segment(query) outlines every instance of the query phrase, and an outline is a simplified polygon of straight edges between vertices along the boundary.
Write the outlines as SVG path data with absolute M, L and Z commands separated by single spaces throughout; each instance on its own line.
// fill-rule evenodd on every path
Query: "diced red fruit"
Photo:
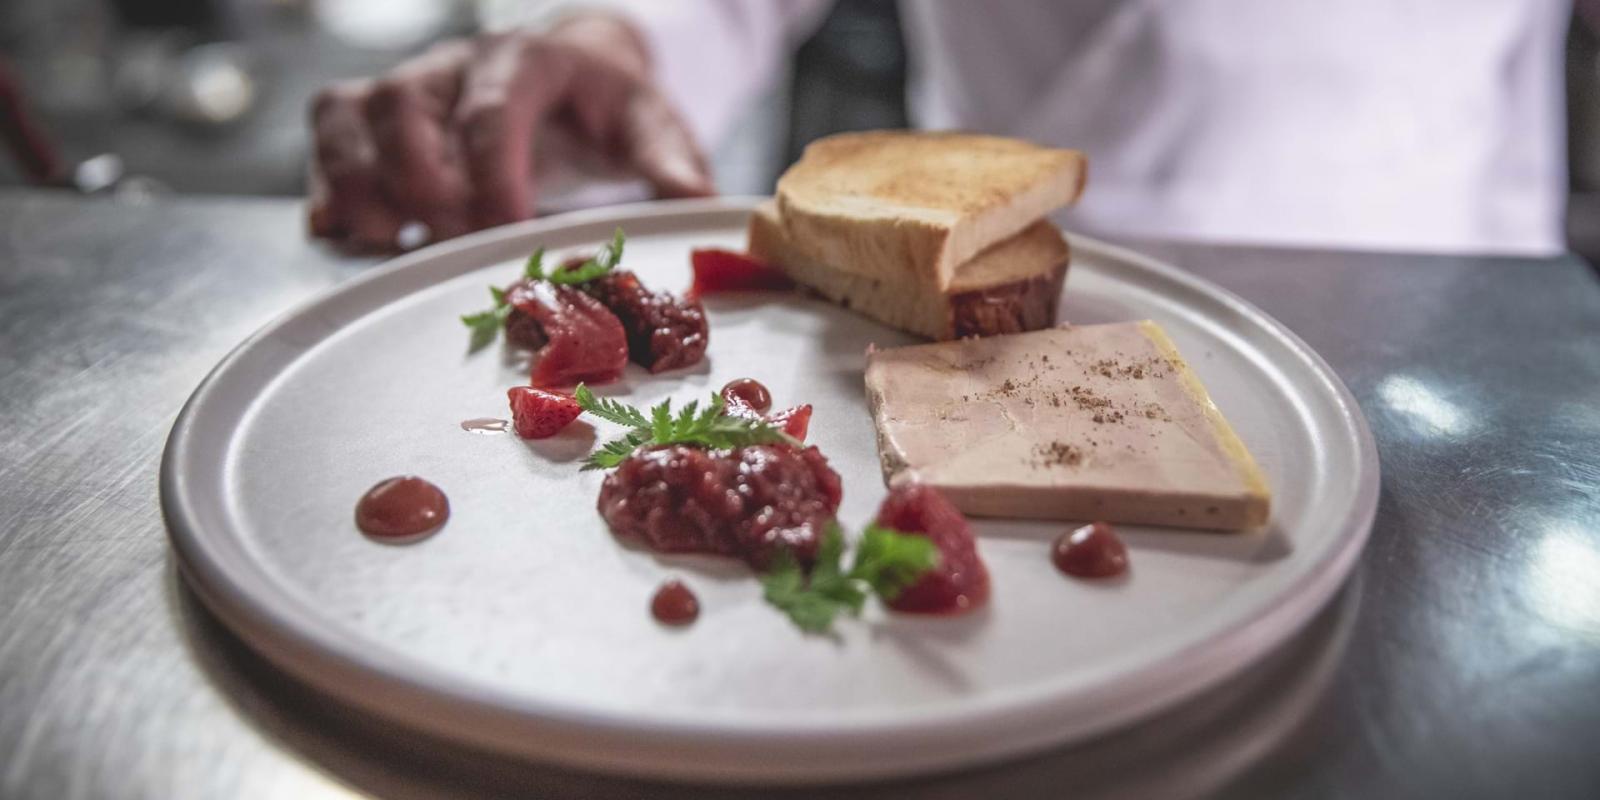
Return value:
M 804 442 L 806 438 L 812 413 L 812 405 L 804 404 L 771 414 L 766 417 L 767 421 L 774 425 L 779 427 L 788 435 L 799 441 Z
M 574 397 L 526 386 L 517 386 L 507 390 L 515 429 L 518 436 L 527 439 L 543 439 L 556 435 L 581 414 L 581 408 Z
M 878 513 L 877 524 L 908 534 L 922 535 L 931 540 L 940 554 L 940 565 L 887 603 L 893 610 L 910 613 L 960 614 L 983 605 L 989 596 L 989 580 L 986 568 L 977 552 L 974 538 L 967 520 L 952 503 L 936 490 L 923 484 L 909 483 L 892 487 Z
M 707 294 L 730 291 L 775 290 L 793 288 L 794 282 L 783 272 L 760 262 L 745 253 L 721 249 L 696 249 L 691 252 L 693 282 L 686 295 L 691 299 L 697 299 Z
M 748 378 L 741 378 L 729 382 L 719 391 L 727 407 L 739 403 L 759 413 L 764 413 L 770 409 L 772 401 L 769 390 L 758 381 Z
M 613 381 L 620 377 L 627 362 L 628 350 L 626 333 L 617 317 L 601 303 L 578 289 L 541 282 L 521 281 L 508 288 L 507 297 L 515 312 L 527 315 L 546 339 L 535 358 L 530 376 L 532 385 L 542 387 L 566 387 L 582 382 L 597 384 Z M 508 317 L 508 336 L 512 334 Z
M 616 536 L 635 539 L 660 552 L 694 552 L 738 556 L 759 569 L 767 566 L 779 550 L 790 550 L 802 563 L 810 564 L 828 524 L 834 517 L 842 496 L 841 480 L 816 448 L 795 448 L 784 445 L 758 445 L 727 451 L 709 451 L 682 444 L 641 449 L 605 478 L 596 506 Z
M 630 359 L 654 373 L 691 366 L 703 360 L 709 339 L 709 329 L 703 307 L 697 301 L 681 300 L 668 293 L 651 291 L 642 284 L 633 272 L 616 271 L 597 279 L 581 284 L 581 288 L 616 315 L 625 330 Z

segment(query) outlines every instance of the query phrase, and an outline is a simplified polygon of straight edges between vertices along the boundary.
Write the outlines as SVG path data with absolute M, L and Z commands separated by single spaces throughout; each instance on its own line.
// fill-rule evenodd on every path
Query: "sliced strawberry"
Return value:
M 936 490 L 923 484 L 909 483 L 893 487 L 880 508 L 876 523 L 907 534 L 923 535 L 932 541 L 940 554 L 940 565 L 886 604 L 895 610 L 912 613 L 959 614 L 983 605 L 989 596 L 989 581 L 986 569 L 978 554 L 969 524 L 960 511 Z
M 543 439 L 556 435 L 581 414 L 581 408 L 574 397 L 527 386 L 517 386 L 507 390 L 516 433 L 524 439 Z
M 573 287 L 523 281 L 511 286 L 506 297 L 517 313 L 525 315 L 535 323 L 546 339 L 535 358 L 530 381 L 535 387 L 570 387 L 580 382 L 604 383 L 619 379 L 627 362 L 628 353 L 626 332 L 617 317 L 596 299 Z
M 747 254 L 723 249 L 696 249 L 691 252 L 693 282 L 685 297 L 692 301 L 707 294 L 731 291 L 791 289 L 795 284 L 785 273 L 754 259 Z
M 799 441 L 804 442 L 806 438 L 812 413 L 812 405 L 804 404 L 777 412 L 766 416 L 767 421 L 781 428 L 785 433 Z

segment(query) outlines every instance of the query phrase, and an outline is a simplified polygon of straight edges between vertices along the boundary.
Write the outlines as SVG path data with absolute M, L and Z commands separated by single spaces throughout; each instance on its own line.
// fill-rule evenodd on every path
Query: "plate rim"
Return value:
M 349 652 L 315 625 L 300 625 L 249 589 L 233 566 L 211 549 L 197 522 L 196 501 L 182 475 L 196 456 L 196 425 L 224 379 L 256 345 L 326 303 L 371 283 L 473 250 L 582 225 L 642 218 L 747 213 L 765 197 L 720 198 L 645 202 L 571 212 L 482 231 L 405 254 L 297 303 L 239 343 L 206 375 L 179 411 L 163 451 L 159 478 L 161 508 L 182 575 L 203 602 L 255 651 L 300 680 L 379 716 L 498 751 L 594 769 L 669 779 L 814 783 L 897 776 L 977 764 L 1093 737 L 1134 723 L 1196 695 L 1240 671 L 1301 629 L 1344 583 L 1369 535 L 1377 509 L 1380 465 L 1370 429 L 1353 395 L 1321 357 L 1281 323 L 1225 288 L 1152 257 L 1079 234 L 1068 233 L 1074 251 L 1129 264 L 1213 299 L 1272 334 L 1309 368 L 1332 399 L 1343 430 L 1353 442 L 1360 481 L 1350 507 L 1334 525 L 1342 532 L 1332 551 L 1312 566 L 1301 582 L 1208 639 L 1117 679 L 1114 698 L 1094 698 L 1109 691 L 1104 685 L 1085 692 L 1040 691 L 963 709 L 931 712 L 945 727 L 930 733 L 919 717 L 853 723 L 847 732 L 824 720 L 790 720 L 782 731 L 731 722 L 640 721 L 624 714 L 530 702 L 495 702 L 506 696 L 431 668 L 418 672 L 398 669 L 408 664 Z M 895 757 L 850 762 L 851 744 L 891 735 L 911 738 Z M 770 762 L 761 755 L 781 746 L 812 752 L 810 764 Z M 1007 735 L 983 736 L 982 725 L 1007 730 Z M 1049 703 L 1073 706 L 1066 716 Z

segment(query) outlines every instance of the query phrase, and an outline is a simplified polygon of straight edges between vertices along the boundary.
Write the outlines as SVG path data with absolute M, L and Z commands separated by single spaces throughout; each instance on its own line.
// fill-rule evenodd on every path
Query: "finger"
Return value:
M 350 237 L 363 242 L 392 241 L 399 224 L 389 209 L 378 184 L 376 173 L 376 154 L 362 110 L 370 87 L 364 81 L 338 84 L 320 93 L 311 105 L 314 146 L 312 173 L 314 177 L 311 216 L 313 234 L 332 237 Z
M 460 72 L 466 58 L 465 44 L 447 43 L 401 66 L 374 85 L 363 109 L 376 150 L 380 185 L 391 206 L 428 225 L 440 234 L 452 226 L 466 198 L 466 188 L 455 143 L 446 131 L 446 122 L 457 97 Z
M 565 93 L 573 77 L 573 60 L 569 51 L 530 38 L 510 36 L 489 40 L 467 71 L 454 118 L 472 194 L 471 209 L 473 223 L 481 228 L 528 218 L 533 214 L 537 188 L 532 181 L 531 160 L 538 126 Z
M 663 95 L 653 87 L 641 84 L 626 101 L 620 134 L 620 147 L 625 162 L 648 181 L 658 196 L 668 198 L 709 196 L 716 193 L 708 164 L 693 135 Z

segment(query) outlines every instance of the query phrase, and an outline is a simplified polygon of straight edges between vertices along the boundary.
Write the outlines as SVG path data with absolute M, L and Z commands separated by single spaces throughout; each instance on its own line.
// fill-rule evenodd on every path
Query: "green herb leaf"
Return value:
M 770 604 L 787 614 L 797 627 L 809 633 L 822 633 L 829 630 L 840 609 L 838 605 L 819 594 L 810 591 L 803 571 L 792 555 L 785 552 L 763 578 L 763 597 Z
M 906 534 L 876 525 L 868 526 L 856 551 L 853 565 L 846 573 L 841 566 L 844 548 L 843 535 L 837 523 L 831 523 L 819 544 L 816 558 L 808 577 L 788 551 L 782 552 L 763 579 L 763 595 L 767 602 L 786 614 L 797 627 L 809 633 L 825 633 L 840 614 L 859 615 L 869 592 L 889 601 L 938 564 L 938 551 L 927 537 Z
M 646 430 L 636 429 L 617 439 L 608 442 L 589 456 L 581 470 L 585 471 L 614 468 L 628 458 L 641 446 L 649 442 L 651 437 Z
M 575 388 L 575 398 L 583 410 L 601 419 L 631 428 L 645 427 L 649 425 L 648 419 L 636 409 L 618 401 L 598 397 L 585 385 L 581 383 Z
M 461 320 L 471 331 L 469 346 L 469 352 L 476 352 L 492 342 L 510 314 L 512 307 L 508 304 L 505 291 L 491 286 L 489 290 L 495 306 L 485 311 L 461 316 Z
M 671 440 L 676 429 L 671 413 L 670 401 L 664 401 L 650 409 L 651 423 L 651 437 L 658 442 L 666 442 Z
M 713 395 L 709 404 L 703 407 L 696 401 L 689 402 L 674 414 L 670 399 L 652 407 L 648 413 L 614 400 L 598 398 L 586 386 L 580 385 L 574 393 L 581 408 L 600 418 L 633 429 L 622 438 L 608 443 L 590 457 L 586 469 L 612 468 L 641 445 L 689 444 L 714 449 L 732 449 L 751 445 L 783 443 L 798 446 L 800 442 L 764 420 L 751 418 L 723 416 L 724 404 L 719 396 Z
M 619 226 L 614 233 L 613 239 L 594 257 L 575 267 L 568 269 L 558 269 L 545 276 L 551 283 L 561 285 L 574 285 L 590 281 L 603 276 L 614 270 L 621 260 L 624 248 L 625 234 Z
M 907 534 L 885 527 L 872 524 L 867 526 L 857 547 L 854 564 L 849 577 L 863 581 L 883 600 L 892 600 L 924 574 L 939 565 L 939 551 L 928 537 Z
M 543 259 L 545 252 L 545 248 L 541 245 L 531 254 L 526 263 L 524 269 L 524 277 L 528 280 L 541 280 L 546 277 L 543 268 Z
M 816 559 L 808 577 L 789 550 L 780 551 L 763 580 L 763 599 L 787 615 L 796 626 L 807 633 L 824 633 L 830 630 L 834 619 L 841 613 L 859 615 L 867 596 L 855 583 L 841 572 L 841 561 L 844 548 L 843 534 L 836 522 L 831 522 L 819 545 Z

